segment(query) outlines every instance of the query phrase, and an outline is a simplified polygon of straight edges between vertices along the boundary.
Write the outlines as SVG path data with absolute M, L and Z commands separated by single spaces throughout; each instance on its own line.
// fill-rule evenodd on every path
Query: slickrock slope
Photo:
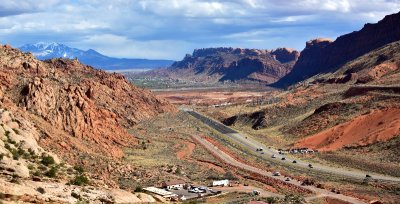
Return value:
M 229 48 L 206 48 L 202 49 L 195 49 L 192 55 L 187 54 L 182 61 L 175 62 L 171 67 L 160 72 L 171 77 L 184 78 L 196 81 L 204 81 L 204 80 L 212 82 L 229 80 L 232 81 L 246 80 L 257 81 L 261 81 L 267 83 L 273 83 L 291 71 L 293 65 L 299 56 L 299 52 L 291 49 L 281 48 L 272 51 L 253 49 Z
M 12 112 L 0 108 L 0 202 L 8 201 L 12 203 L 16 202 L 20 203 L 75 203 L 81 199 L 85 200 L 91 203 L 130 203 L 155 202 L 154 198 L 141 192 L 140 196 L 120 189 L 110 189 L 95 185 L 99 181 L 93 181 L 94 186 L 84 186 L 86 187 L 65 184 L 74 179 L 74 176 L 81 174 L 85 175 L 87 173 L 78 172 L 68 165 L 61 161 L 58 156 L 45 150 L 38 144 L 41 134 L 34 124 L 20 116 L 15 116 Z M 67 174 L 63 173 L 67 170 Z M 44 162 L 47 157 L 47 162 Z
M 174 107 L 165 101 L 156 98 L 151 92 L 134 87 L 123 76 L 116 74 L 109 74 L 103 71 L 97 70 L 73 60 L 55 59 L 44 62 L 35 59 L 31 54 L 23 53 L 7 45 L 0 48 L 0 77 L 2 94 L 1 95 L 1 106 L 9 108 L 35 124 L 42 134 L 40 143 L 50 148 L 67 155 L 77 152 L 89 152 L 107 156 L 118 157 L 124 156 L 121 147 L 136 144 L 135 139 L 125 131 L 124 127 L 128 127 L 140 121 L 164 112 L 176 111 Z
M 333 42 L 326 39 L 318 39 L 307 42 L 306 47 L 302 52 L 292 71 L 273 85 L 280 87 L 283 87 L 291 85 L 315 75 L 334 71 L 342 65 L 386 44 L 400 40 L 400 27 L 398 26 L 400 23 L 400 13 L 396 13 L 385 17 L 384 19 L 375 24 L 366 24 L 360 31 L 356 31 L 339 37 Z

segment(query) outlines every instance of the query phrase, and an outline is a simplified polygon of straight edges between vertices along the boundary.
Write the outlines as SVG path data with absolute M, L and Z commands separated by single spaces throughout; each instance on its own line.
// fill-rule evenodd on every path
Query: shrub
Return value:
M 291 195 L 286 195 L 284 199 L 284 203 L 292 203 L 301 204 L 305 203 L 305 202 L 304 198 L 301 197 L 297 195 L 289 194 Z
M 41 162 L 43 164 L 46 166 L 48 166 L 54 164 L 55 162 L 54 158 L 50 156 L 43 156 Z
M 136 186 L 135 190 L 133 191 L 136 192 L 142 192 L 143 190 L 141 186 Z
M 13 133 L 20 134 L 20 132 L 16 129 L 14 127 L 12 130 L 15 132 Z
M 45 194 L 45 189 L 41 187 L 39 187 L 36 189 L 39 193 L 44 194 Z
M 70 184 L 74 185 L 81 186 L 89 184 L 89 179 L 84 175 L 78 175 L 74 177 L 74 179 L 69 182 Z
M 0 161 L 2 161 L 4 157 L 4 154 L 0 154 Z
M 58 167 L 54 167 L 56 166 L 53 167 L 45 173 L 45 176 L 52 178 L 53 178 L 57 177 L 58 169 Z
M 8 150 L 11 151 L 12 150 L 11 146 L 7 143 L 3 146 Z
M 21 151 L 11 148 L 10 149 L 11 154 L 12 152 L 12 156 L 14 160 L 19 160 L 19 159 L 21 155 L 20 153 Z
M 28 152 L 31 156 L 34 156 L 35 154 L 34 150 L 30 148 L 29 147 Z
M 84 173 L 84 169 L 83 166 L 77 165 L 78 166 L 74 166 L 74 168 L 79 174 L 83 174 Z
M 33 176 L 40 177 L 42 176 L 41 172 L 39 171 L 35 171 L 33 174 Z
M 267 203 L 272 204 L 278 203 L 278 199 L 274 197 L 269 197 L 266 199 Z
M 10 182 L 13 183 L 19 184 L 20 182 L 17 175 L 13 174 L 15 175 L 12 175 L 12 180 L 11 178 Z
M 225 179 L 232 180 L 237 180 L 237 179 L 232 172 L 226 172 L 224 176 Z
M 179 167 L 177 167 L 176 171 L 175 169 L 175 174 L 179 174 L 177 175 L 181 174 L 181 168 Z
M 71 191 L 71 196 L 77 199 L 80 199 L 81 198 L 80 195 L 76 194 L 78 193 L 72 192 Z

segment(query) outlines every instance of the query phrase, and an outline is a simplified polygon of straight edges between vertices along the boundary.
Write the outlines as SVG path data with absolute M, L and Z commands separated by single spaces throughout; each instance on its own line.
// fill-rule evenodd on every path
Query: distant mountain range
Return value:
M 26 44 L 19 48 L 21 50 L 25 52 L 30 52 L 40 60 L 44 60 L 54 58 L 65 58 L 72 59 L 77 58 L 81 62 L 85 64 L 90 65 L 94 67 L 109 70 L 120 70 L 140 68 L 155 68 L 168 67 L 175 61 L 169 60 L 161 60 L 139 59 L 115 58 L 103 55 L 92 49 L 86 51 L 75 48 L 72 48 L 65 45 L 53 42 L 52 43 L 41 42 L 33 44 Z

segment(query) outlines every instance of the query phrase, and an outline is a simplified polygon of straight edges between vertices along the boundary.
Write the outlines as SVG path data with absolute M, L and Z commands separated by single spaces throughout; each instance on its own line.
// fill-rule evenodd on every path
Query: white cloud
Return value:
M 186 51 L 190 45 L 190 44 L 183 41 L 165 40 L 160 40 L 138 41 L 129 39 L 125 37 L 111 34 L 104 34 L 100 35 L 87 36 L 75 46 L 82 47 L 84 44 L 86 49 L 94 49 L 108 56 L 119 57 L 125 57 L 127 58 L 132 57 L 139 58 L 162 59 L 180 59 Z
M 0 5 L 0 40 L 14 44 L 18 46 L 25 43 L 33 43 L 39 41 L 56 41 L 69 44 L 79 48 L 93 48 L 112 56 L 180 59 L 185 54 L 195 48 L 210 46 L 235 46 L 272 48 L 287 45 L 301 49 L 306 41 L 313 37 L 336 37 L 345 33 L 360 29 L 367 22 L 375 23 L 386 15 L 400 10 L 400 0 L 377 0 L 373 1 L 357 0 L 226 0 L 118 0 L 114 1 L 104 0 L 72 0 L 68 1 L 50 0 L 4 0 Z

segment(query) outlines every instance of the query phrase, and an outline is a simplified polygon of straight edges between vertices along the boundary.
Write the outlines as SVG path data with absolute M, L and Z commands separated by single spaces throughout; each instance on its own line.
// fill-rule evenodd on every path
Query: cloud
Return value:
M 110 34 L 104 34 L 100 35 L 87 36 L 75 45 L 84 44 L 86 49 L 94 49 L 108 56 L 119 57 L 123 57 L 128 58 L 134 56 L 137 58 L 149 58 L 149 56 L 154 59 L 180 59 L 190 45 L 189 43 L 181 41 L 167 40 L 158 40 L 138 41 L 126 38 L 127 37 Z
M 13 0 L 3 0 L 0 5 L 0 17 L 17 15 L 25 13 L 29 13 L 38 12 L 45 9 L 50 7 L 58 3 L 58 0 L 27 0 L 23 1 Z
M 302 49 L 308 39 L 318 37 L 326 37 L 335 38 L 340 35 L 359 29 L 367 22 L 375 23 L 388 14 L 398 12 L 400 8 L 400 0 L 378 0 L 374 1 L 354 0 L 216 0 L 120 0 L 116 1 L 100 0 L 71 0 L 67 1 L 51 0 L 32 0 L 18 1 L 4 0 L 0 6 L 0 39 L 4 43 L 10 43 L 15 46 L 40 41 L 55 41 L 80 48 L 90 48 L 97 49 L 106 54 L 118 57 L 138 57 L 179 59 L 194 48 L 222 46 L 232 46 L 266 48 L 286 46 Z

